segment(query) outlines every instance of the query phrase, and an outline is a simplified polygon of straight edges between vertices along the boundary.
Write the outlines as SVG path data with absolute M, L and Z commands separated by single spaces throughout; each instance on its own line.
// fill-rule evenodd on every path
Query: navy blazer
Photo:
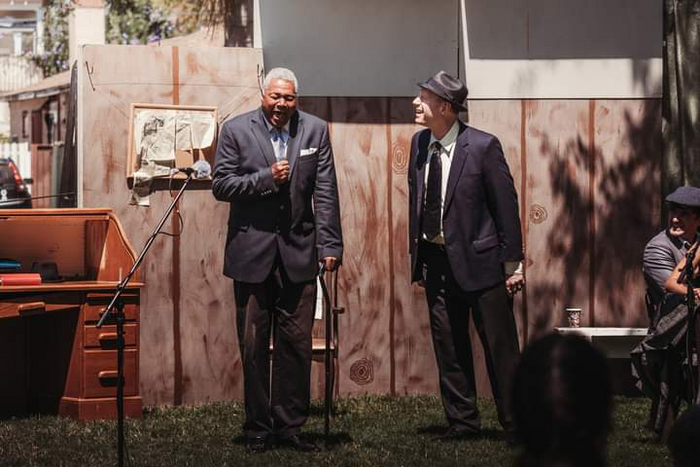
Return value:
M 277 186 L 273 180 L 271 166 L 276 160 L 262 109 L 257 109 L 227 121 L 222 127 L 216 152 L 212 191 L 217 200 L 230 202 L 228 229 L 225 249 L 224 274 L 238 281 L 254 283 L 263 282 L 271 272 L 278 250 L 283 266 L 293 283 L 312 280 L 317 272 L 319 259 L 332 256 L 341 260 L 343 250 L 337 184 L 327 123 L 311 114 L 297 111 L 290 121 L 287 155 L 290 165 L 290 182 Z
M 517 195 L 511 174 L 498 139 L 492 135 L 459 122 L 459 131 L 449 173 L 443 212 L 443 228 L 447 257 L 455 279 L 464 291 L 473 291 L 487 288 L 505 280 L 504 261 L 519 261 L 523 259 L 521 226 L 520 222 Z M 425 129 L 415 134 L 412 140 L 408 173 L 409 193 L 409 252 L 411 261 L 412 281 L 424 279 L 424 264 L 418 254 L 422 208 L 424 196 L 426 163 L 431 130 Z

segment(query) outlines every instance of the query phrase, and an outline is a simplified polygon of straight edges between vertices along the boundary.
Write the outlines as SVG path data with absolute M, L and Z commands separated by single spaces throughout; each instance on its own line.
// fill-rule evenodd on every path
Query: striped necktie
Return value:
M 440 151 L 441 152 L 442 145 L 437 141 L 433 143 L 430 157 L 427 187 L 422 219 L 423 233 L 428 240 L 432 240 L 440 234 L 441 228 L 442 187 L 442 168 Z

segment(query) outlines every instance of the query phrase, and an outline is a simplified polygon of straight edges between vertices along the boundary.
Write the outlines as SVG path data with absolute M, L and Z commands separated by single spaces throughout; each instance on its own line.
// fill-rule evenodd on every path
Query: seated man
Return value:
M 649 335 L 632 352 L 632 374 L 637 380 L 637 387 L 654 400 L 649 425 L 657 435 L 661 435 L 671 408 L 674 418 L 677 413 L 684 385 L 682 363 L 685 358 L 685 338 L 687 327 L 687 308 L 685 304 L 685 285 L 677 283 L 679 265 L 684 264 L 686 255 L 691 245 L 695 243 L 700 222 L 700 187 L 680 187 L 666 197 L 669 215 L 668 228 L 651 239 L 645 248 L 643 270 L 654 312 L 651 318 Z

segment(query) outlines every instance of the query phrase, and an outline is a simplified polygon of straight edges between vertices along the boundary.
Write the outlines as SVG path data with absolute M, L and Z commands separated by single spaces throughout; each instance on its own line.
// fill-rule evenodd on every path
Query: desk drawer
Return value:
M 87 350 L 84 352 L 83 379 L 84 397 L 114 397 L 116 393 L 117 373 L 116 350 Z M 127 349 L 124 353 L 124 377 L 125 381 L 124 390 L 124 396 L 138 396 L 138 351 L 134 349 Z
M 116 325 L 106 325 L 99 329 L 92 325 L 87 325 L 84 329 L 84 348 L 99 348 L 105 350 L 111 350 L 116 349 Z M 134 323 L 124 325 L 125 337 L 125 345 L 133 347 L 137 345 L 138 337 L 138 325 Z
M 51 312 L 62 312 L 72 310 L 78 308 L 82 303 L 80 294 L 67 292 L 62 294 L 52 293 L 30 293 L 0 294 L 0 318 L 12 318 L 29 316 Z
M 104 310 L 108 304 L 108 301 L 103 304 L 93 304 L 87 303 L 83 306 L 84 314 L 84 321 L 87 323 L 94 323 L 98 322 Z M 134 321 L 138 319 L 138 303 L 126 303 L 124 309 L 125 317 L 127 321 Z M 114 323 L 114 320 L 110 315 L 104 323 Z

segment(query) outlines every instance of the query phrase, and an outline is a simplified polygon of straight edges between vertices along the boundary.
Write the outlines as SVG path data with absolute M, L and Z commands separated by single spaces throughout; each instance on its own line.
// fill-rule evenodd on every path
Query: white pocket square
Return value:
M 314 154 L 318 151 L 318 148 L 310 148 L 306 149 L 301 149 L 300 152 L 300 157 L 302 157 Z

